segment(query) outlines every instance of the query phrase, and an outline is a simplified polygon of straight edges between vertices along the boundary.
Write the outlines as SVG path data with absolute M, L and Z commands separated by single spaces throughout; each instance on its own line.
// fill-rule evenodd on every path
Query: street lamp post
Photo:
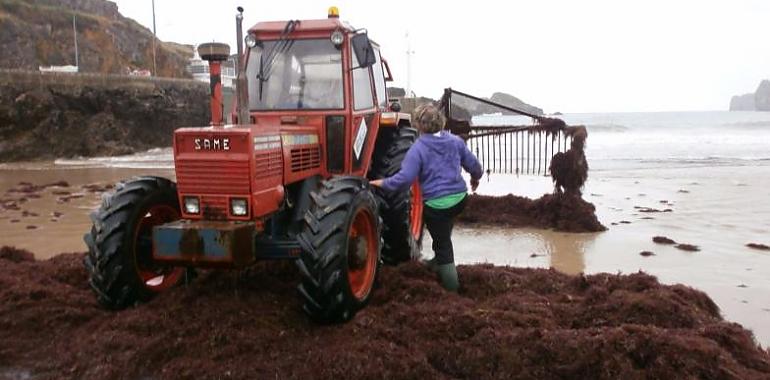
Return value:
M 152 43 L 153 65 L 153 76 L 157 76 L 157 72 L 156 51 L 156 41 L 157 37 L 156 32 L 156 28 L 155 5 L 155 0 L 152 0 L 152 4 L 153 26 L 153 34 Z
M 79 72 L 79 60 L 78 43 L 76 25 L 76 14 L 77 13 L 73 12 L 73 20 L 72 18 L 73 26 L 73 33 L 75 52 L 75 66 L 78 72 Z

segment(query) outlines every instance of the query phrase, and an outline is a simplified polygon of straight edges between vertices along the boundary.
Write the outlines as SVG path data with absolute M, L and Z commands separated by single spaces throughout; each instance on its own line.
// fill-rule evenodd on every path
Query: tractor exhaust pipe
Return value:
M 243 20 L 243 8 L 239 6 L 237 9 L 238 13 L 236 16 L 236 31 L 237 37 L 236 41 L 237 45 L 237 59 L 236 66 L 237 70 L 236 85 L 237 118 L 238 124 L 250 124 L 251 121 L 249 112 L 248 85 L 245 72 L 245 65 L 246 59 L 244 58 L 243 43 L 244 41 L 242 24 Z
M 211 124 L 214 126 L 224 126 L 223 98 L 222 91 L 221 68 L 222 62 L 227 61 L 230 53 L 230 48 L 227 44 L 211 42 L 199 45 L 198 52 L 202 59 L 208 61 L 209 65 L 211 96 Z

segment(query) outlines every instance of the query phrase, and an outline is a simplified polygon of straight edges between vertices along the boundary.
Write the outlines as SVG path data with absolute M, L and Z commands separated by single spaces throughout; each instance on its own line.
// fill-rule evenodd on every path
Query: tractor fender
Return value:
M 384 112 L 381 114 L 380 123 L 380 127 L 400 128 L 406 126 L 408 127 L 411 126 L 411 114 L 402 112 Z

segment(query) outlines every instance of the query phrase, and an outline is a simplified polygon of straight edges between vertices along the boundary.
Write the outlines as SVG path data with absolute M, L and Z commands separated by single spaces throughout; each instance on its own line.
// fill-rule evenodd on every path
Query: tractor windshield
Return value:
M 250 109 L 255 110 L 331 109 L 343 109 L 343 76 L 341 52 L 328 38 L 316 39 L 292 40 L 282 46 L 280 41 L 262 41 L 255 47 L 250 49 L 247 67 Z

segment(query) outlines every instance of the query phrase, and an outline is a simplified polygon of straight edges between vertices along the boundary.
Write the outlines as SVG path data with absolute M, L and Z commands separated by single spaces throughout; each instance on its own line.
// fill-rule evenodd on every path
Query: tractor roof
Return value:
M 300 20 L 299 23 L 294 32 L 296 33 L 311 32 L 332 31 L 337 29 L 350 32 L 355 30 L 351 25 L 337 18 L 326 18 L 328 19 L 304 20 Z M 270 21 L 268 22 L 261 22 L 249 29 L 249 32 L 259 35 L 278 33 L 279 35 L 284 29 L 288 21 Z

